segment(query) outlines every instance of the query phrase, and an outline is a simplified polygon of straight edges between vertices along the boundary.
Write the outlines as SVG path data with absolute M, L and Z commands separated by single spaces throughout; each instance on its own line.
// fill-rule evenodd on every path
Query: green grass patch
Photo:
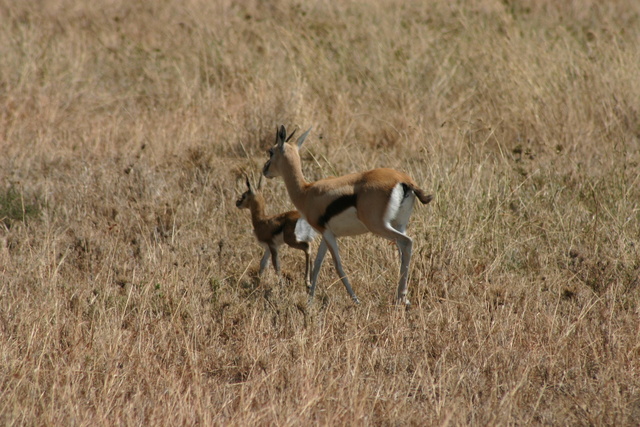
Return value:
M 9 229 L 12 225 L 12 224 L 18 221 L 26 222 L 30 218 L 38 217 L 41 209 L 37 199 L 34 203 L 26 199 L 24 193 L 20 191 L 13 185 L 0 193 L 0 222 Z

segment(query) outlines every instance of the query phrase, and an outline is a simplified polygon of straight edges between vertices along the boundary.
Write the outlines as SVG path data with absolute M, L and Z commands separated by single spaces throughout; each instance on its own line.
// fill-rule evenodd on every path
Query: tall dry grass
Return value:
M 0 422 L 4 425 L 177 424 L 283 425 L 636 424 L 640 417 L 640 205 L 640 5 L 634 1 L 349 1 L 345 2 L 109 1 L 46 0 L 27 2 L 0 1 Z M 260 282 L 255 278 L 260 252 L 251 235 L 249 216 L 232 205 L 242 188 L 241 171 L 257 173 L 278 124 L 314 128 L 303 156 L 308 179 L 382 166 L 404 169 L 436 197 L 428 207 L 416 207 L 408 233 L 415 238 L 409 293 L 414 307 L 407 312 L 392 305 L 399 264 L 393 246 L 370 236 L 342 240 L 343 261 L 363 304 L 353 306 L 328 262 L 322 270 L 316 304 L 308 308 L 301 273 L 304 261 L 293 251 L 284 251 L 285 284 L 279 285 L 271 272 Z M 265 191 L 272 212 L 292 208 L 281 181 L 268 181 Z

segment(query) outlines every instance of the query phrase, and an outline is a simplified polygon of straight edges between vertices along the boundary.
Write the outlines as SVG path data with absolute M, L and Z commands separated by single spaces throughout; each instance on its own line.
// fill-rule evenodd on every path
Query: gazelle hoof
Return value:
M 396 299 L 396 304 L 399 305 L 403 305 L 408 308 L 412 305 L 411 304 L 407 297 L 401 297 Z

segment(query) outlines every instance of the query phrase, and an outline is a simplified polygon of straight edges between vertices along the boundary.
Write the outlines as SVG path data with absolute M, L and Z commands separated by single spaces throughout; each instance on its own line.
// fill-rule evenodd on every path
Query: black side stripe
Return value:
M 328 223 L 330 219 L 351 207 L 355 207 L 356 205 L 357 197 L 355 193 L 350 195 L 345 195 L 338 198 L 332 202 L 328 205 L 325 211 L 319 218 L 318 222 L 319 226 L 324 227 Z

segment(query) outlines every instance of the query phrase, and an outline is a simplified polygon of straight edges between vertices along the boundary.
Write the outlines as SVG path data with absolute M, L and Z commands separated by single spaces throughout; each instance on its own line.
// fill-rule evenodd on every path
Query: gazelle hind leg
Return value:
M 259 273 L 258 272 L 259 278 L 263 273 L 267 265 L 270 255 L 270 251 L 268 247 L 267 247 L 261 259 Z
M 393 227 L 389 224 L 383 224 L 374 227 L 370 226 L 370 230 L 374 233 L 380 236 L 396 242 L 399 251 L 401 263 L 400 272 L 400 279 L 397 292 L 396 302 L 402 304 L 409 305 L 409 302 L 407 298 L 409 267 L 412 254 L 412 239 L 402 232 Z
M 402 263 L 403 255 L 403 250 L 401 245 L 398 241 L 397 238 L 395 241 L 398 252 L 400 262 Z M 406 227 L 405 223 L 404 226 L 393 226 L 394 229 L 403 234 L 405 234 Z
M 310 244 L 305 241 L 299 241 L 289 242 L 285 241 L 290 247 L 301 250 L 305 253 L 305 271 L 304 275 L 305 285 L 309 290 L 311 281 L 311 263 Z
M 271 253 L 272 264 L 276 273 L 278 281 L 279 282 L 281 282 L 280 268 L 278 256 L 278 247 L 275 245 L 269 245 L 269 249 Z
M 310 288 L 311 284 L 311 279 L 310 281 L 311 273 L 311 268 L 312 268 L 310 252 L 308 245 L 304 250 L 305 256 L 305 284 L 307 288 Z
M 409 266 L 412 255 L 412 239 L 403 234 L 397 240 L 397 242 L 401 255 L 400 281 L 398 286 L 396 302 L 402 304 L 409 305 L 409 302 L 407 298 L 408 286 Z
M 350 296 L 355 303 L 357 304 L 361 303 L 355 294 L 347 277 L 342 267 L 342 266 L 336 239 L 334 235 L 331 231 L 327 230 L 323 233 L 323 241 L 326 241 L 328 247 L 333 259 L 335 268 L 347 291 Z
M 412 254 L 412 239 L 405 234 L 415 201 L 415 194 L 411 193 L 404 198 L 401 203 L 399 208 L 391 222 L 390 227 L 385 223 L 383 228 L 390 228 L 398 233 L 395 239 L 398 249 L 401 262 L 401 276 L 397 296 L 397 302 L 409 305 L 409 302 L 406 296 L 407 292 L 407 288 L 409 265 Z

